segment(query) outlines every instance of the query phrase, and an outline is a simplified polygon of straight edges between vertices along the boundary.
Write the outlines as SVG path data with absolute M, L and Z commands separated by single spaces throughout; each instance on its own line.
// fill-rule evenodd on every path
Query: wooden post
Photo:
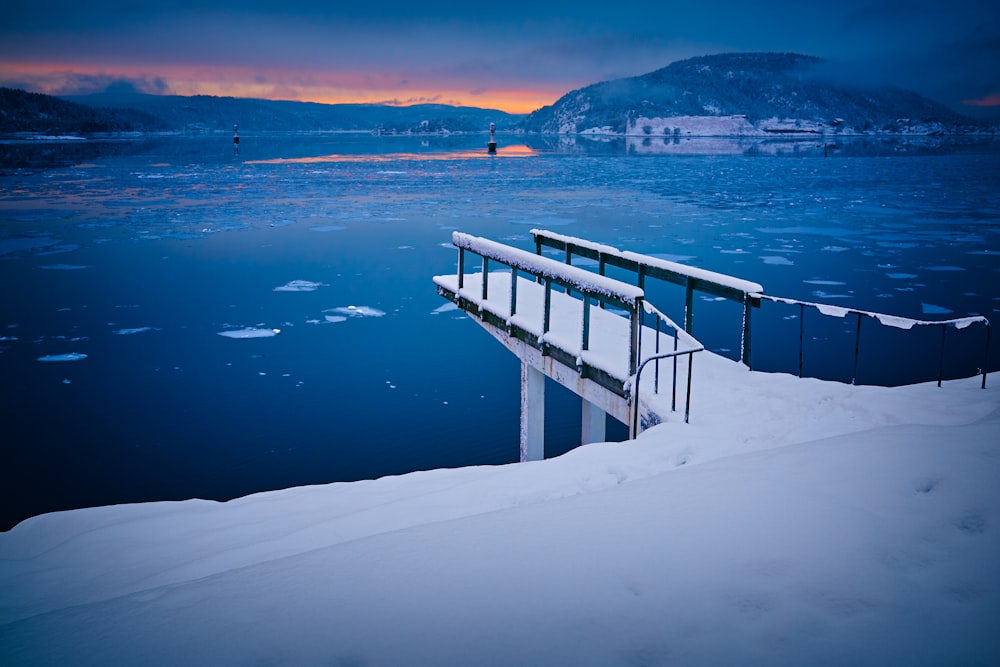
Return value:
M 526 361 L 522 361 L 521 366 L 520 457 L 520 462 L 539 460 L 544 459 L 544 385 L 545 377 L 543 373 L 529 365 Z

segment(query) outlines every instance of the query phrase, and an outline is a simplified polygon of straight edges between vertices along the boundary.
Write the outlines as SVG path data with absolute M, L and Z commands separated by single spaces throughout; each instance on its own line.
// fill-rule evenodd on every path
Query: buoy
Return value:
M 240 140 L 238 134 L 238 124 L 234 124 L 233 127 L 234 135 L 233 139 L 234 147 L 234 151 L 236 155 L 239 155 L 239 144 Z
M 488 143 L 488 152 L 491 154 L 495 154 L 497 149 L 497 144 L 495 138 L 495 125 L 492 121 L 490 124 L 490 139 Z

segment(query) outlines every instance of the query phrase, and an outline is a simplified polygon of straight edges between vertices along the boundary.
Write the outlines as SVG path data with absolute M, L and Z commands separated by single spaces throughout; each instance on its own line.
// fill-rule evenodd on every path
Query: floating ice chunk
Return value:
M 249 327 L 237 330 L 230 330 L 218 332 L 218 335 L 230 338 L 242 339 L 272 337 L 280 334 L 280 329 L 273 329 Z
M 785 257 L 779 256 L 763 256 L 760 258 L 765 264 L 772 265 L 789 266 L 794 265 L 794 262 Z
M 843 286 L 847 284 L 841 281 L 825 280 L 804 280 L 803 282 L 808 284 L 828 286 Z
M 431 313 L 433 315 L 441 314 L 447 312 L 458 310 L 458 305 L 452 302 L 450 302 L 445 304 L 434 309 Z
M 118 335 L 130 335 L 149 331 L 158 330 L 158 329 L 154 327 L 144 326 L 146 327 L 126 328 L 119 329 L 114 331 L 111 333 Z
M 88 357 L 88 355 L 81 353 L 77 353 L 71 353 L 52 355 L 46 355 L 38 358 L 37 361 L 51 362 L 78 361 Z
M 339 307 L 325 310 L 324 312 L 330 312 L 337 313 L 351 317 L 381 317 L 385 315 L 385 312 L 368 306 L 357 306 L 352 305 L 344 307 Z
M 944 307 L 932 304 L 926 303 L 922 303 L 921 306 L 923 314 L 945 314 L 952 313 L 952 310 Z
M 964 267 L 945 265 L 941 266 L 936 266 L 924 267 L 926 270 L 938 272 L 956 272 L 965 271 Z
M 305 292 L 314 291 L 323 286 L 329 286 L 328 284 L 303 280 L 292 280 L 284 285 L 274 288 L 273 291 L 286 292 Z
M 43 265 L 38 268 L 48 270 L 80 270 L 88 268 L 86 265 L 57 264 L 56 264 L 52 265 Z
M 886 276 L 891 279 L 898 280 L 903 280 L 916 278 L 919 277 L 915 274 L 905 273 L 887 273 Z
M 325 321 L 329 323 L 337 323 L 346 321 L 347 317 L 340 315 L 325 315 Z

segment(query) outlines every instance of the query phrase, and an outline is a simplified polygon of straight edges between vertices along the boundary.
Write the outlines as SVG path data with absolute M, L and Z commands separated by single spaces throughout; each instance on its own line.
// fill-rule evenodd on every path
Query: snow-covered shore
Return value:
M 430 471 L 361 482 L 293 488 L 220 503 L 195 500 L 97 508 L 37 516 L 0 535 L 0 652 L 6 664 L 658 665 L 882 665 L 997 664 L 1000 660 L 1000 567 L 1000 395 L 993 375 L 981 390 L 980 378 L 894 388 L 854 386 L 754 372 L 708 352 L 696 360 L 692 423 L 676 419 L 648 430 L 637 442 L 588 445 L 555 459 L 525 464 Z

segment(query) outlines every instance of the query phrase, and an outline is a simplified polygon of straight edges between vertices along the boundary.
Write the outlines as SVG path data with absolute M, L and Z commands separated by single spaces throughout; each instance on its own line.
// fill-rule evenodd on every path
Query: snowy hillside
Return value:
M 646 75 L 599 83 L 566 94 L 553 105 L 534 111 L 524 123 L 529 131 L 568 134 L 576 133 L 670 137 L 695 136 L 770 136 L 832 134 L 934 134 L 990 132 L 988 126 L 964 117 L 916 93 L 888 86 L 864 87 L 836 74 L 831 65 L 818 58 L 797 54 L 743 53 L 706 56 L 680 61 Z
M 0 535 L 0 653 L 9 665 L 212 664 L 455 665 L 986 665 L 1000 662 L 995 622 L 1000 616 L 1000 491 L 1000 394 L 994 386 L 980 389 L 980 378 L 895 388 L 846 385 L 756 372 L 705 352 L 695 366 L 696 401 L 690 425 L 676 419 L 647 431 L 637 442 L 587 445 L 556 459 L 524 464 L 431 471 L 370 481 L 288 489 L 221 503 L 196 500 L 86 509 L 35 517 Z

